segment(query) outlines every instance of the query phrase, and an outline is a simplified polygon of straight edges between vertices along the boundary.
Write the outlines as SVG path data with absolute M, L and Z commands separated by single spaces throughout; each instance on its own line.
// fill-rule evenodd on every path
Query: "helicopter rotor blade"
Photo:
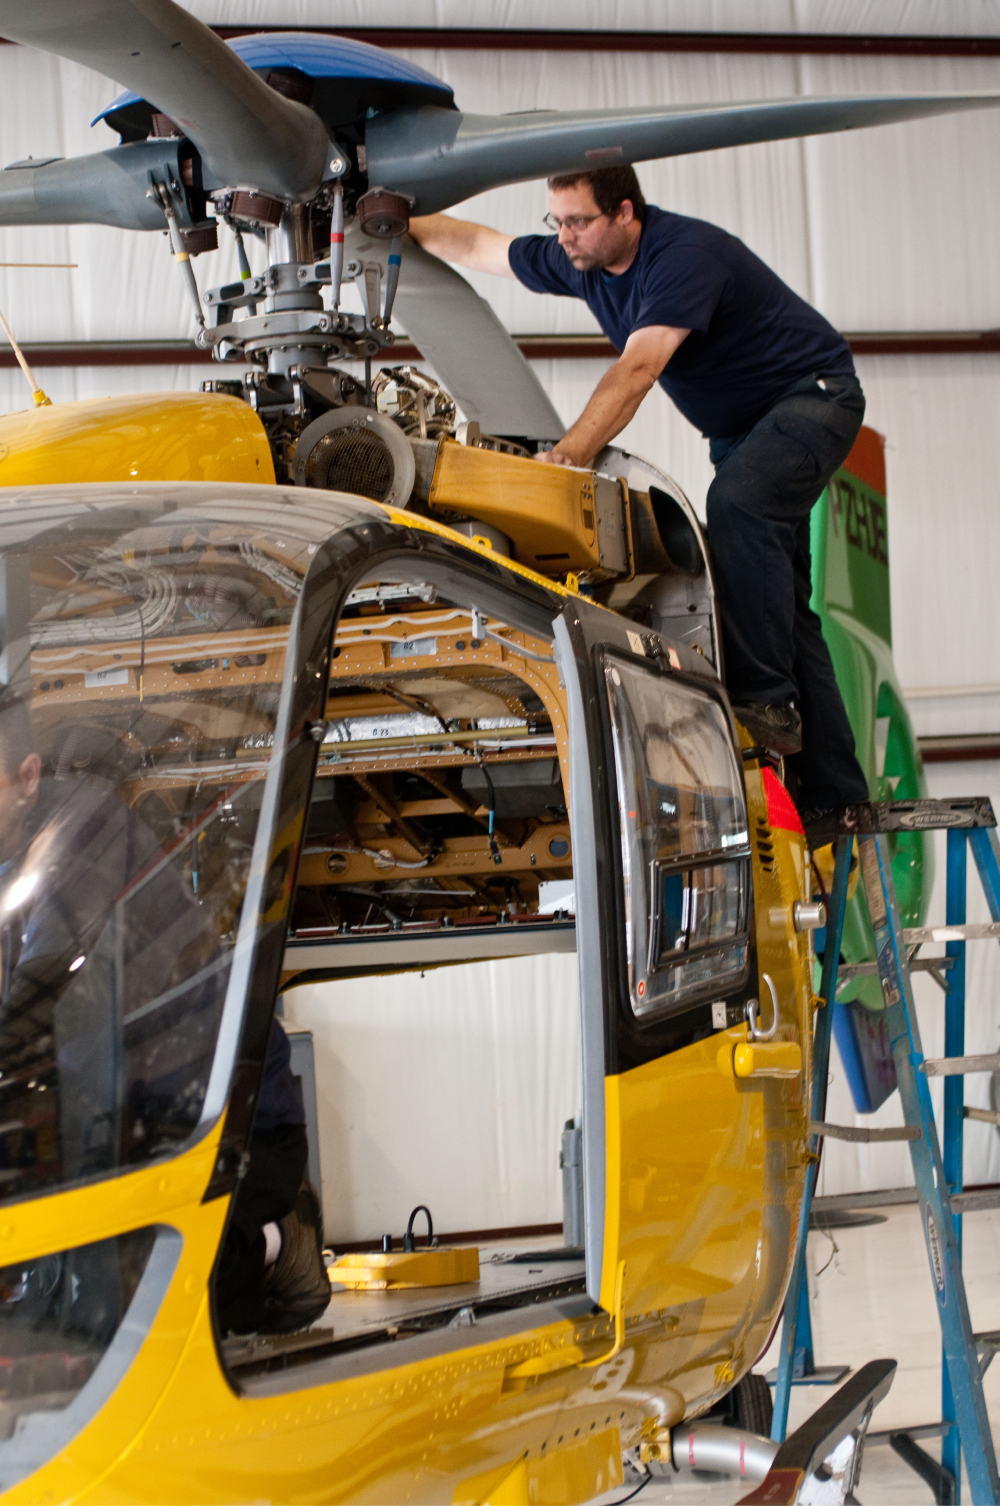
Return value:
M 559 439 L 566 430 L 542 385 L 493 309 L 456 270 L 407 239 L 403 251 L 393 313 L 468 419 L 476 419 L 485 433 L 535 439 Z M 344 253 L 363 265 L 376 261 L 384 274 L 389 242 L 365 237 L 356 220 L 348 224 Z
M 534 113 L 505 116 L 466 115 L 434 106 L 389 111 L 369 122 L 366 142 L 369 181 L 415 196 L 418 215 L 440 211 L 487 189 L 553 175 L 773 140 L 842 131 L 1000 105 L 1000 92 L 985 92 L 884 96 L 809 97 L 731 104 Z
M 459 273 L 415 244 L 406 243 L 394 308 L 403 326 L 467 417 L 478 421 L 483 432 L 504 436 L 556 440 L 566 431 L 543 386 L 492 308 Z
M 41 4 L 25 5 L 22 0 L 0 0 L 0 35 L 86 65 L 135 91 L 173 121 L 198 149 L 213 187 L 249 187 L 280 199 L 304 201 L 316 194 L 322 178 L 328 146 L 327 133 L 318 116 L 308 107 L 283 97 L 265 83 L 209 28 L 171 0 L 42 0 Z
M 165 139 L 132 144 L 77 158 L 25 162 L 0 171 L 0 225 L 104 224 L 130 230 L 163 231 L 166 223 L 160 200 L 149 191 L 150 175 L 163 184 L 180 184 L 179 141 Z M 182 191 L 172 194 L 173 206 L 183 229 L 190 228 L 191 223 Z

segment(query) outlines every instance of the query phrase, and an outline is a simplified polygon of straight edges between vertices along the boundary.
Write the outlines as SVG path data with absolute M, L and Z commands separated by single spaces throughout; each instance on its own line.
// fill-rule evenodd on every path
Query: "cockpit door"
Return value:
M 738 1214 L 745 1147 L 740 1143 L 746 1108 L 731 1077 L 719 1071 L 720 1034 L 741 1023 L 751 966 L 751 863 L 742 766 L 728 704 L 708 664 L 698 655 L 577 598 L 555 623 L 557 654 L 567 689 L 570 733 L 570 798 L 582 1028 L 585 1217 L 588 1293 L 607 1310 L 628 1318 L 714 1295 L 729 1283 L 723 1227 Z

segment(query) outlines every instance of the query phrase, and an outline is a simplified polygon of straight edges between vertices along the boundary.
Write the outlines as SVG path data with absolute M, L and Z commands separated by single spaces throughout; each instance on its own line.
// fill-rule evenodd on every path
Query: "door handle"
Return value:
M 773 981 L 766 972 L 762 976 L 770 994 L 772 1005 L 772 1024 L 766 1032 L 758 1028 L 758 1000 L 750 1000 L 747 1006 L 748 1022 L 748 1038 L 732 1047 L 728 1042 L 720 1047 L 717 1059 L 720 1072 L 725 1076 L 733 1075 L 739 1079 L 767 1077 L 797 1078 L 802 1072 L 802 1052 L 798 1043 L 774 1039 L 780 1023 L 777 991 Z
M 773 1040 L 777 1032 L 779 1024 L 779 1008 L 777 990 L 770 976 L 766 972 L 761 974 L 770 994 L 772 1006 L 772 1026 L 765 1032 L 760 1029 L 758 1023 L 759 1001 L 752 999 L 748 1001 L 747 1010 L 749 1025 L 749 1039 L 754 1042 Z
M 751 1040 L 737 1046 L 733 1054 L 733 1070 L 736 1078 L 765 1077 L 793 1078 L 800 1076 L 802 1069 L 802 1055 L 800 1046 L 796 1042 L 760 1041 Z

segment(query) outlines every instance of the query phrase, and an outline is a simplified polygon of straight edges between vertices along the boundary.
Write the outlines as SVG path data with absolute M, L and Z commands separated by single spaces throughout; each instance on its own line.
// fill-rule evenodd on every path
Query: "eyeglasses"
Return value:
M 606 217 L 606 212 L 600 212 L 592 216 L 576 215 L 571 215 L 561 219 L 551 213 L 547 213 L 543 218 L 543 224 L 552 231 L 558 232 L 565 228 L 572 233 L 577 233 L 585 229 L 598 218 Z

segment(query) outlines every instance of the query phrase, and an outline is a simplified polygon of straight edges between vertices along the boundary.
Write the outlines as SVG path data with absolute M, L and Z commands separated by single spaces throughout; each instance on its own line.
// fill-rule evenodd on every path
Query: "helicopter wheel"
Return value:
M 770 1386 L 764 1376 L 756 1373 L 747 1373 L 735 1386 L 732 1394 L 735 1407 L 735 1423 L 740 1429 L 769 1438 L 772 1424 L 773 1406 Z

